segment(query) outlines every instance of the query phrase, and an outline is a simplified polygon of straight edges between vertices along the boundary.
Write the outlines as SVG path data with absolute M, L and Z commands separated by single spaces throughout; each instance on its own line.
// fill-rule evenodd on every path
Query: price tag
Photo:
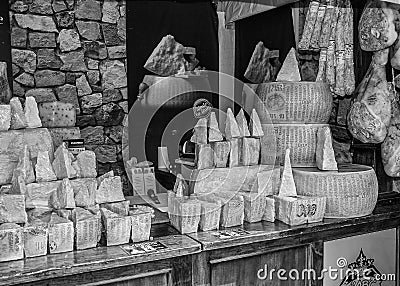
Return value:
M 65 143 L 68 150 L 74 155 L 78 155 L 80 152 L 85 151 L 84 140 L 85 139 L 70 139 L 68 140 L 64 140 L 64 144 Z
M 150 242 L 137 243 L 121 246 L 121 247 L 124 251 L 130 255 L 134 255 L 147 253 L 151 253 L 158 252 L 162 250 L 167 249 L 168 247 L 162 243 L 158 241 L 148 241 Z
M 227 239 L 236 237 L 243 236 L 250 234 L 249 232 L 241 228 L 236 229 L 223 230 L 212 232 L 212 234 L 220 239 Z

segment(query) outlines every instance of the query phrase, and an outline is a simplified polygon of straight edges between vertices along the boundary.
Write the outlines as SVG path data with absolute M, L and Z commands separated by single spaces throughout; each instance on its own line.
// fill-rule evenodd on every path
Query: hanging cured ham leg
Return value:
M 364 143 L 379 143 L 383 142 L 387 134 L 387 128 L 389 125 L 391 114 L 391 107 L 390 94 L 386 77 L 386 71 L 385 67 L 387 60 L 387 55 L 386 51 L 379 51 L 374 56 L 370 67 L 367 73 L 357 90 L 355 99 L 348 116 L 348 127 L 353 137 Z

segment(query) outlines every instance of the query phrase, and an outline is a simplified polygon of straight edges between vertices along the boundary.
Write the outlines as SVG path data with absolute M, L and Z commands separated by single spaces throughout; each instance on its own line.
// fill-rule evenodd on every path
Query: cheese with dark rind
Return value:
M 27 127 L 27 123 L 23 109 L 22 105 L 19 98 L 18 97 L 14 97 L 10 99 L 11 116 L 10 129 L 23 129 Z
M 43 125 L 43 127 L 55 128 L 66 127 L 74 127 L 76 123 L 76 110 L 73 104 L 61 102 L 43 102 L 38 105 L 39 115 Z
M 212 147 L 214 155 L 214 163 L 215 167 L 219 168 L 223 168 L 227 167 L 230 151 L 230 142 L 228 141 L 223 141 L 221 142 L 216 142 L 212 143 Z
M 12 223 L 7 223 L 0 225 L 0 248 L 2 251 L 0 255 L 0 262 L 11 261 L 16 260 L 23 259 L 24 255 L 23 254 L 23 228 L 16 224 Z
M 255 102 L 255 109 L 260 117 L 261 123 L 265 124 L 272 123 L 314 123 L 318 124 L 328 123 L 332 109 L 333 103 L 333 97 L 328 85 L 322 82 L 273 82 L 258 85 L 256 92 L 260 99 Z
M 39 114 L 38 107 L 34 96 L 29 96 L 27 97 L 26 97 L 24 110 L 25 116 L 27 123 L 27 128 L 37 128 L 42 127 L 42 123 L 40 119 Z
M 100 209 L 105 232 L 106 242 L 107 246 L 118 245 L 125 244 L 129 242 L 131 236 L 131 232 L 132 222 L 131 217 L 127 216 L 121 216 L 108 210 L 104 208 Z
M 34 221 L 30 223 L 23 228 L 24 253 L 26 258 L 33 257 L 42 256 L 47 254 L 48 238 L 48 228 L 46 224 L 40 221 Z
M 27 223 L 27 215 L 25 209 L 25 199 L 24 195 L 16 195 L 4 194 L 0 196 L 0 223 Z
M 269 49 L 264 46 L 263 42 L 260 41 L 256 46 L 244 75 L 245 78 L 252 82 L 257 84 L 269 81 L 270 79 L 270 61 L 269 63 L 270 54 Z
M 331 171 L 321 172 L 316 168 L 293 168 L 293 174 L 298 194 L 302 196 L 323 197 L 327 197 L 326 212 L 325 217 L 337 217 L 355 217 L 369 215 L 374 209 L 377 201 L 378 193 L 378 182 L 375 172 L 371 167 L 358 165 L 346 164 L 338 166 L 340 171 Z
M 68 220 L 69 219 L 62 218 L 57 215 L 53 213 L 48 223 L 49 229 L 49 237 L 48 241 L 49 245 L 49 254 L 68 252 L 73 251 L 74 241 L 74 231 L 73 222 Z

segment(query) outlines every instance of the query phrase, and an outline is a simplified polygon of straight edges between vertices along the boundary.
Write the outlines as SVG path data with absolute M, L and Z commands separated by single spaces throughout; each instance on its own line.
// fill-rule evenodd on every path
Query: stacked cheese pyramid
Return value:
M 133 242 L 149 239 L 151 214 L 148 209 L 129 209 L 129 201 L 125 201 L 122 189 L 121 177 L 114 175 L 113 170 L 97 179 L 96 158 L 94 151 L 81 151 L 75 157 L 58 136 L 52 138 L 51 132 L 45 127 L 72 127 L 75 123 L 75 110 L 73 105 L 61 102 L 41 103 L 38 108 L 34 97 L 26 97 L 24 108 L 17 97 L 11 99 L 9 105 L 0 105 L 0 186 L 0 247 L 4 250 L 0 254 L 0 262 L 44 255 L 94 247 L 100 244 L 109 245 L 128 243 L 132 237 Z M 54 151 L 55 143 L 58 148 Z

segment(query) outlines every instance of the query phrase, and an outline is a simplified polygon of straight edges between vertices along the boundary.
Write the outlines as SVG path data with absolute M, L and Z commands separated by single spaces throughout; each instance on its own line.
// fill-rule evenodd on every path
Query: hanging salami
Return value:
M 327 6 L 327 4 L 326 0 L 321 0 L 321 2 L 318 8 L 317 16 L 312 35 L 310 43 L 310 48 L 314 50 L 319 50 L 320 48 L 319 44 L 322 26 L 323 22 L 324 22 L 324 18 Z
M 311 1 L 306 17 L 305 23 L 301 40 L 300 41 L 298 47 L 301 50 L 308 50 L 310 46 L 312 36 L 317 18 L 318 10 L 320 3 L 319 1 Z

